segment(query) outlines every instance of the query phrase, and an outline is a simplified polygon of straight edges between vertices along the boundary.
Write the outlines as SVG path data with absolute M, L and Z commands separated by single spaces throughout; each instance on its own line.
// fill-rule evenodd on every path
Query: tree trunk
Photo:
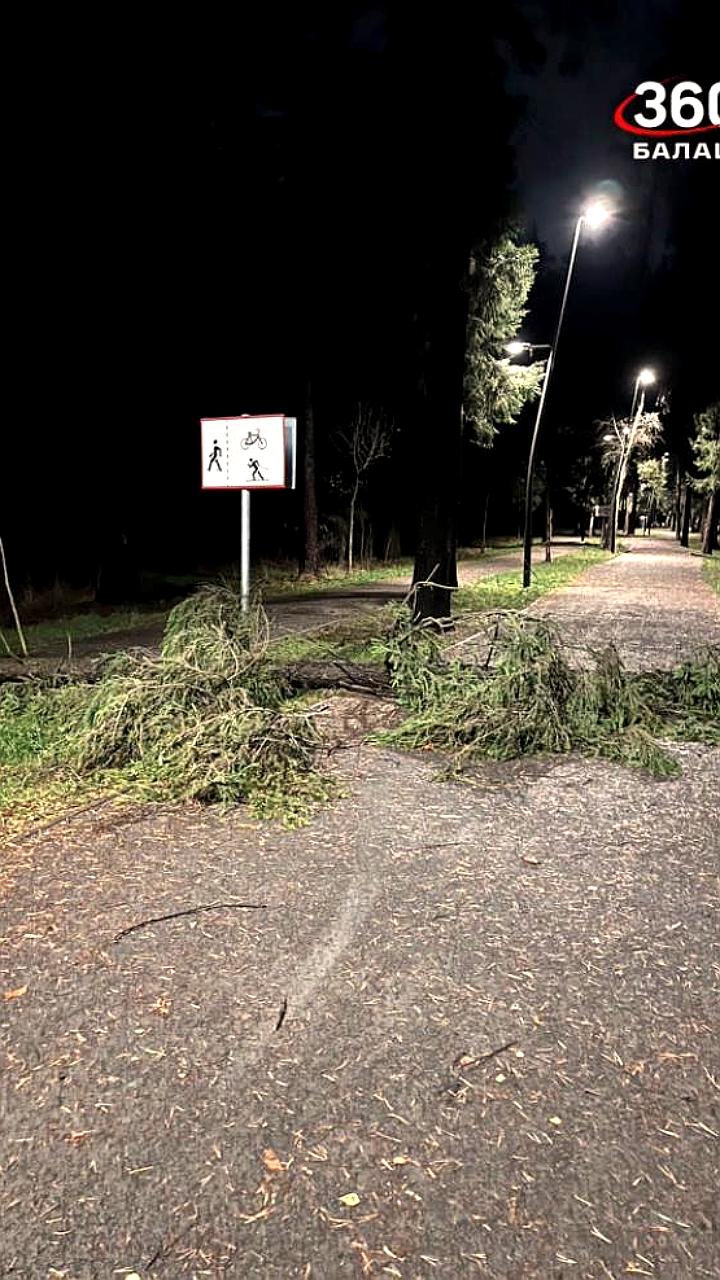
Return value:
M 551 503 L 551 497 L 549 480 L 548 476 L 545 489 L 545 563 L 552 563 L 552 548 L 553 514 Z
M 679 540 L 681 536 L 682 514 L 682 486 L 680 469 L 678 465 L 676 483 L 675 500 L 673 518 L 674 516 L 673 526 L 675 537 Z
M 316 473 L 314 415 L 311 383 L 308 379 L 305 390 L 304 419 L 304 551 L 300 570 L 311 577 L 318 577 L 320 570 Z
M 485 553 L 487 544 L 487 526 L 488 518 L 489 496 L 489 490 L 485 495 L 481 541 L 481 550 L 483 554 Z
M 338 688 L 376 694 L 382 696 L 389 696 L 393 693 L 389 674 L 382 668 L 368 664 L 329 659 L 323 660 L 304 660 L 290 663 L 281 672 L 293 690 L 304 690 Z
M 609 513 L 604 523 L 602 544 L 603 548 L 614 553 L 616 549 L 616 536 L 620 467 L 619 460 L 615 469 L 611 491 L 609 509 Z
M 690 483 L 686 482 L 684 493 L 684 498 L 680 534 L 680 545 L 686 548 L 689 546 L 689 538 L 692 509 L 692 487 Z
M 625 533 L 630 536 L 634 536 L 637 525 L 637 512 L 639 497 L 639 480 L 636 479 L 631 490 L 628 494 L 626 510 Z
M 352 573 L 354 560 L 354 535 L 355 511 L 359 487 L 356 481 L 351 496 L 349 509 L 348 532 L 347 557 L 347 565 L 348 573 Z
M 424 332 L 417 389 L 416 414 L 417 426 L 416 482 L 419 498 L 419 522 L 413 581 L 416 586 L 413 617 L 416 621 L 437 620 L 439 625 L 448 624 L 451 617 L 453 589 L 457 588 L 457 510 L 459 499 L 462 432 L 462 406 L 467 318 L 467 297 L 462 287 L 465 259 L 456 258 L 435 263 L 432 269 L 431 285 L 423 307 Z
M 714 489 L 709 497 L 703 530 L 702 551 L 704 555 L 709 555 L 718 548 L 718 534 L 717 527 L 720 490 Z

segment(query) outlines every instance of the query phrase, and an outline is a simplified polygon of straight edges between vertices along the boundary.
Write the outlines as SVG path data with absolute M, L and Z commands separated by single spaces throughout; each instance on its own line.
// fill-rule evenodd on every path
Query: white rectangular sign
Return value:
M 202 489 L 258 489 L 294 487 L 294 420 L 278 415 L 253 416 L 245 415 L 238 417 L 201 419 Z

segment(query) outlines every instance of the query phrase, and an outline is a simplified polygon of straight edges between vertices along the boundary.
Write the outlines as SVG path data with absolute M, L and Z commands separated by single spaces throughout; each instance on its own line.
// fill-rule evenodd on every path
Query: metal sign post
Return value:
M 207 490 L 241 490 L 241 544 L 240 567 L 241 603 L 243 611 L 248 611 L 250 599 L 250 490 L 255 489 L 294 489 L 296 473 L 296 419 L 275 415 L 245 415 L 228 418 L 205 418 L 201 420 L 201 435 L 202 489 Z
M 240 575 L 241 589 L 241 607 L 243 612 L 247 612 L 249 608 L 250 596 L 250 490 L 244 487 L 241 493 L 241 571 Z

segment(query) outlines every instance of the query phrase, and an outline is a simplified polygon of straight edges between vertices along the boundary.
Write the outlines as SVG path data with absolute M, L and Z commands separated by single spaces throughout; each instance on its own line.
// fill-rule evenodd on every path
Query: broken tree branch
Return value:
M 117 944 L 123 938 L 136 931 L 150 925 L 211 910 L 228 909 L 266 909 L 268 904 L 261 904 L 238 902 L 214 902 L 142 920 L 119 931 L 113 939 L 113 945 Z

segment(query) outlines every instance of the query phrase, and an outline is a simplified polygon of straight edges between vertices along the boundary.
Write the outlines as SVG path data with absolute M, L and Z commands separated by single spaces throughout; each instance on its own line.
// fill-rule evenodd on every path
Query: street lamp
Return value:
M 526 352 L 532 354 L 536 350 L 545 349 L 549 349 L 549 344 L 535 344 L 519 340 L 515 340 L 505 345 L 505 351 L 512 356 L 516 356 Z
M 605 202 L 597 201 L 587 206 L 579 216 L 576 223 L 567 270 L 560 311 L 553 342 L 550 346 L 531 442 L 526 479 L 523 560 L 523 588 L 528 589 L 531 583 L 533 478 L 535 457 L 540 427 L 554 360 L 557 352 L 578 247 L 583 226 L 597 229 L 606 223 L 611 216 L 611 209 Z
M 614 430 L 620 444 L 620 448 L 612 487 L 609 517 L 609 530 L 608 549 L 614 553 L 616 549 L 616 530 L 619 498 L 625 482 L 628 464 L 644 409 L 645 399 L 645 389 L 656 381 L 656 376 L 653 370 L 645 368 L 640 371 L 635 379 L 631 412 L 631 426 L 624 426 L 621 434 L 613 422 Z M 612 436 L 607 435 L 602 438 L 606 441 L 612 441 Z
M 653 370 L 648 368 L 642 368 L 635 379 L 633 398 L 630 417 L 634 418 L 637 399 L 640 389 L 648 386 L 656 381 L 656 376 Z

